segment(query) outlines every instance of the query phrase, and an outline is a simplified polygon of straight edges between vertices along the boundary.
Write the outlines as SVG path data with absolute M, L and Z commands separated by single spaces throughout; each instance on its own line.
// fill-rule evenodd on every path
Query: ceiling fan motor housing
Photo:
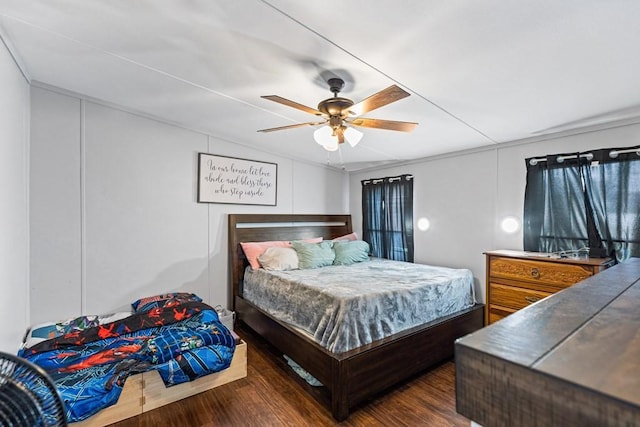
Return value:
M 340 97 L 334 97 L 321 101 L 318 105 L 318 110 L 327 115 L 332 116 L 346 116 L 347 114 L 348 108 L 354 105 L 353 101 L 349 99 Z

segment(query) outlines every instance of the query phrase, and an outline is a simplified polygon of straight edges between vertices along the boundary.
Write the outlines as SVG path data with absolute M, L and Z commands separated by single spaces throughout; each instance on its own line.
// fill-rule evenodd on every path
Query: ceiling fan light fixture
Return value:
M 354 147 L 359 143 L 363 136 L 363 133 L 351 127 L 346 127 L 346 128 L 343 133 L 346 140 L 352 148 L 353 147 Z
M 339 145 L 339 141 L 334 129 L 329 126 L 323 126 L 315 131 L 314 132 L 314 138 L 316 142 L 324 147 L 328 151 L 336 151 Z
M 338 138 L 336 137 L 331 137 L 330 141 L 327 143 L 323 145 L 325 149 L 326 150 L 332 152 L 338 150 L 339 146 Z
M 332 143 L 333 140 L 337 140 L 333 135 L 333 129 L 329 126 L 323 126 L 314 131 L 314 140 L 319 144 L 323 146 Z

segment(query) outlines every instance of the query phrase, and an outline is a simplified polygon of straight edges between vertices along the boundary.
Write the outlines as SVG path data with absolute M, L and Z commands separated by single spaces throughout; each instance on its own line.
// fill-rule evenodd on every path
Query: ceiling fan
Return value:
M 344 87 L 344 81 L 339 78 L 331 78 L 327 81 L 330 90 L 335 96 L 324 100 L 319 103 L 317 109 L 309 107 L 276 95 L 261 96 L 263 98 L 321 117 L 323 121 L 300 123 L 291 125 L 259 130 L 259 132 L 270 132 L 308 126 L 314 126 L 325 125 L 314 132 L 314 139 L 329 151 L 335 151 L 345 140 L 352 146 L 356 146 L 363 134 L 352 127 L 364 127 L 409 132 L 415 128 L 418 123 L 410 122 L 385 120 L 360 117 L 361 115 L 411 95 L 396 85 L 391 86 L 366 98 L 358 103 L 354 103 L 352 100 L 337 96 Z

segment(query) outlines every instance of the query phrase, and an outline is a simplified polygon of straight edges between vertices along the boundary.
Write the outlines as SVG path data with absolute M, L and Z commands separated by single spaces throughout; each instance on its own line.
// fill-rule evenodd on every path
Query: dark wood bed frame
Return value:
M 228 220 L 230 283 L 233 294 L 232 304 L 238 320 L 248 326 L 272 345 L 295 361 L 323 384 L 329 395 L 332 416 L 339 421 L 346 419 L 351 408 L 402 381 L 453 356 L 455 340 L 482 327 L 484 320 L 484 305 L 480 304 L 449 316 L 393 335 L 344 353 L 336 354 L 330 352 L 286 324 L 274 318 L 242 298 L 242 282 L 245 268 L 248 264 L 239 242 L 248 242 L 278 240 L 296 240 L 321 236 L 329 240 L 352 232 L 351 215 L 284 215 L 230 214 Z

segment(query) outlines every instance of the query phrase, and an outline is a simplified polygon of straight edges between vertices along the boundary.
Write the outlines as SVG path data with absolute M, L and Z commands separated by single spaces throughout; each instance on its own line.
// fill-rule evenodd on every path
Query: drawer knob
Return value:
M 529 296 L 525 296 L 525 300 L 529 303 L 533 303 L 539 301 L 540 299 L 539 297 Z
M 534 278 L 539 278 L 540 276 L 539 270 L 536 268 L 532 268 L 531 272 L 531 276 Z

